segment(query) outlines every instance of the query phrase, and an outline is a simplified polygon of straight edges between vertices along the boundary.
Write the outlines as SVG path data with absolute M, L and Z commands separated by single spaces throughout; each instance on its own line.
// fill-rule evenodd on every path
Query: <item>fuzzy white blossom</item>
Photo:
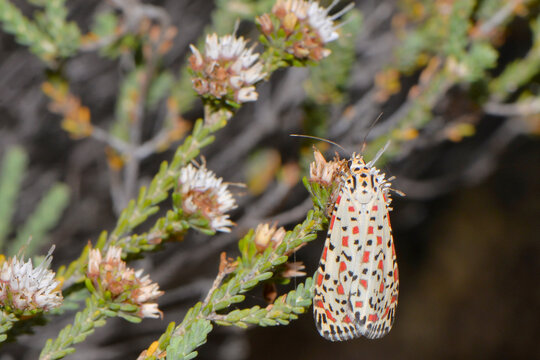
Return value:
M 285 36 L 285 43 L 289 44 L 284 50 L 293 55 L 299 59 L 309 59 L 318 61 L 326 57 L 331 53 L 329 49 L 325 48 L 326 44 L 339 38 L 338 26 L 334 21 L 340 17 L 352 8 L 355 4 L 351 3 L 336 13 L 331 15 L 329 13 L 340 0 L 334 0 L 330 6 L 326 8 L 322 7 L 317 1 L 309 0 L 277 0 L 272 10 L 272 15 L 279 20 L 279 28 L 274 27 L 270 15 L 266 14 L 257 18 L 259 24 L 263 33 L 271 43 L 276 39 L 281 39 L 276 45 L 284 43 L 281 37 Z
M 235 199 L 229 191 L 227 184 L 224 184 L 222 178 L 218 178 L 213 172 L 209 170 L 203 165 L 197 168 L 189 164 L 181 169 L 179 180 L 179 192 L 181 193 L 183 201 L 182 206 L 184 211 L 189 214 L 194 214 L 200 212 L 210 222 L 210 226 L 214 231 L 230 232 L 230 226 L 234 225 L 226 213 L 231 210 L 237 207 Z
M 0 269 L 0 306 L 5 307 L 10 307 L 15 311 L 47 311 L 61 305 L 63 298 L 59 288 L 60 286 L 59 282 L 55 280 L 55 273 L 48 268 L 52 260 L 52 256 L 53 246 L 41 264 L 34 269 L 31 258 L 25 262 L 15 256 L 3 262 Z
M 257 100 L 258 95 L 253 85 L 266 76 L 262 63 L 258 62 L 259 54 L 253 52 L 253 47 L 247 48 L 247 42 L 243 37 L 237 38 L 232 35 L 218 37 L 216 33 L 206 36 L 205 49 L 203 55 L 195 46 L 189 45 L 193 54 L 190 58 L 190 66 L 194 73 L 193 82 L 194 89 L 202 96 L 211 96 L 218 99 L 231 100 L 239 103 Z
M 87 275 L 98 292 L 110 292 L 113 302 L 120 298 L 123 301 L 137 306 L 138 310 L 137 315 L 141 317 L 157 318 L 163 315 L 154 301 L 163 294 L 157 283 L 153 283 L 148 275 L 142 276 L 143 270 L 137 270 L 127 267 L 126 263 L 121 259 L 121 248 L 112 246 L 108 250 L 104 258 L 99 249 L 90 249 Z

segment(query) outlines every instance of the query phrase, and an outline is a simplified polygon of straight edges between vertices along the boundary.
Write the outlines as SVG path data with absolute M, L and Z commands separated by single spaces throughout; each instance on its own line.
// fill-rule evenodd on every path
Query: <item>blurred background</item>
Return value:
M 182 242 L 164 244 L 162 249 L 130 264 L 136 268 L 144 268 L 166 293 L 159 301 L 164 320 L 145 319 L 140 326 L 115 318 L 77 347 L 73 359 L 133 359 L 163 332 L 170 321 L 180 321 L 188 308 L 205 296 L 217 272 L 220 251 L 233 257 L 238 254 L 236 241 L 259 222 L 275 222 L 291 230 L 313 205 L 300 180 L 308 169 L 314 143 L 330 157 L 340 149 L 314 141 L 290 137 L 292 133 L 315 135 L 335 141 L 350 151 L 360 151 L 367 138 L 365 153 L 368 159 L 389 140 L 393 142 L 379 166 L 406 197 L 394 196 L 391 216 L 400 273 L 399 305 L 393 330 L 381 340 L 360 339 L 334 344 L 318 336 L 310 311 L 288 326 L 241 329 L 216 326 L 199 352 L 199 359 L 354 359 L 358 358 L 515 359 L 540 358 L 540 165 L 540 2 L 529 0 L 355 0 L 355 8 L 346 15 L 340 39 L 330 45 L 333 53 L 320 66 L 279 70 L 257 88 L 259 101 L 243 106 L 203 152 L 208 166 L 226 181 L 247 183 L 247 188 L 234 190 L 240 207 L 231 214 L 237 225 L 231 233 L 210 237 L 191 231 Z M 69 83 L 69 92 L 91 112 L 91 123 L 102 129 L 122 128 L 123 90 L 131 88 L 127 80 L 144 56 L 146 36 L 154 29 L 127 9 L 144 9 L 138 1 L 73 1 L 67 2 L 69 20 L 76 23 L 85 37 L 77 50 L 51 66 L 5 31 L 0 34 L 0 154 L 3 158 L 16 144 L 28 155 L 11 224 L 20 228 L 49 190 L 61 182 L 69 196 L 58 195 L 52 205 L 60 214 L 43 236 L 48 243 L 35 251 L 44 254 L 52 242 L 55 246 L 53 269 L 76 258 L 88 241 L 95 242 L 101 231 L 113 228 L 123 201 L 118 192 L 118 156 L 97 136 L 83 136 L 66 123 L 67 114 L 51 106 L 51 96 L 41 85 L 60 75 Z M 161 128 L 177 132 L 177 138 L 142 160 L 136 186 L 147 184 L 202 112 L 202 103 L 196 99 L 184 70 L 190 43 L 196 44 L 205 32 L 231 33 L 238 19 L 238 34 L 256 40 L 259 34 L 252 19 L 271 8 L 274 1 L 234 0 L 199 1 L 169 0 L 141 3 L 164 12 L 149 21 L 170 35 L 154 66 L 165 89 L 145 111 L 141 137 L 151 139 Z M 35 359 L 44 343 L 72 320 L 69 313 L 1 348 L 0 359 Z M 320 236 L 294 256 L 305 263 L 308 275 L 316 271 L 325 235 Z M 113 18 L 125 30 L 111 42 L 100 43 Z M 248 294 L 247 304 L 266 304 L 260 286 Z M 36 10 L 36 2 L 12 1 L 28 17 Z M 304 280 L 299 278 L 277 289 L 281 295 Z M 171 109 L 174 96 L 179 105 Z M 164 115 L 176 112 L 173 120 Z M 347 3 L 337 4 L 335 12 Z

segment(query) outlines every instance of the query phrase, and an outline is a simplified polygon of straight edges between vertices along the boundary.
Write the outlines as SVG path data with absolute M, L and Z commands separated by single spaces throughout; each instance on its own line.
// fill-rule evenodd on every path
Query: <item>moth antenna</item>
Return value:
M 313 139 L 326 142 L 334 145 L 338 147 L 344 151 L 345 152 L 350 154 L 351 153 L 340 145 L 332 141 L 322 138 L 314 136 L 305 135 L 297 134 L 290 134 L 290 136 L 295 137 L 300 137 Z
M 367 138 L 369 134 L 376 124 L 381 118 L 383 114 L 382 111 L 377 118 L 372 123 L 367 130 L 365 135 L 363 139 L 362 146 L 362 151 L 361 151 L 363 154 L 363 150 L 364 152 L 366 146 Z
M 367 165 L 371 167 L 372 166 L 376 163 L 376 162 L 388 148 L 391 142 L 390 140 L 389 140 L 382 149 L 379 150 L 375 156 Z

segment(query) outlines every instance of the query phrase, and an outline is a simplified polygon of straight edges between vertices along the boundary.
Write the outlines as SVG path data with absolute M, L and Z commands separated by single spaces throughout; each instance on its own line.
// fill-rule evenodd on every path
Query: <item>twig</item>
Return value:
M 518 103 L 508 104 L 504 104 L 496 102 L 488 102 L 484 107 L 485 112 L 492 115 L 503 116 L 519 116 L 523 117 L 533 115 L 540 113 L 540 98 L 536 98 L 531 100 L 525 100 Z

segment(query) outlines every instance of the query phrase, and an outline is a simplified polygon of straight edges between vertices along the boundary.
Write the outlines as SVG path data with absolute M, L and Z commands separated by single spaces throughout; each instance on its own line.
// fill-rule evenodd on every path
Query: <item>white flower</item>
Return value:
M 340 0 L 334 0 L 328 8 L 322 8 L 317 1 L 309 0 L 277 0 L 271 12 L 279 19 L 280 25 L 280 29 L 285 31 L 287 40 L 293 43 L 285 49 L 299 59 L 309 58 L 313 60 L 318 61 L 330 54 L 330 50 L 325 48 L 324 45 L 339 38 L 339 34 L 337 30 L 339 26 L 334 23 L 334 21 L 352 8 L 355 4 L 351 3 L 340 11 L 330 16 L 329 12 Z M 269 22 L 269 18 L 261 17 L 257 19 L 261 25 L 264 34 L 271 41 L 275 38 L 282 36 Z
M 120 298 L 123 303 L 128 303 L 136 305 L 138 309 L 137 315 L 141 317 L 157 317 L 161 316 L 157 303 L 152 302 L 162 295 L 164 291 L 160 291 L 157 283 L 153 283 L 148 275 L 142 276 L 143 270 L 141 269 L 137 271 L 131 268 L 127 267 L 126 263 L 121 259 L 121 248 L 112 246 L 108 249 L 104 260 L 99 249 L 91 249 L 89 255 L 89 262 L 87 275 L 93 283 L 98 292 L 104 292 L 109 291 L 112 297 L 113 302 Z
M 59 286 L 59 282 L 55 280 L 55 273 L 48 268 L 52 260 L 52 256 L 53 246 L 46 257 L 40 265 L 34 269 L 31 258 L 26 262 L 14 256 L 3 263 L 0 270 L 0 305 L 13 307 L 14 310 L 23 311 L 41 310 L 46 311 L 61 305 L 63 298 Z
M 332 161 L 327 162 L 322 154 L 315 148 L 314 153 L 315 161 L 310 164 L 310 179 L 311 181 L 323 184 L 326 186 L 331 185 L 340 175 L 340 173 L 344 166 L 345 162 L 343 159 L 338 159 L 337 157 Z
M 229 191 L 227 185 L 223 183 L 222 178 L 217 178 L 214 173 L 203 166 L 196 168 L 190 164 L 180 170 L 179 185 L 179 191 L 182 195 L 183 203 L 182 202 L 183 210 L 189 214 L 194 214 L 199 211 L 203 216 L 209 220 L 211 228 L 216 231 L 226 232 L 230 232 L 230 227 L 234 224 L 225 213 L 237 207 L 235 200 Z
M 193 54 L 189 59 L 191 69 L 196 73 L 192 81 L 195 90 L 202 96 L 211 96 L 219 99 L 228 98 L 238 103 L 257 100 L 257 96 L 244 97 L 246 87 L 255 89 L 252 85 L 264 78 L 266 74 L 263 70 L 263 64 L 258 62 L 259 54 L 253 52 L 253 47 L 246 48 L 247 44 L 246 40 L 229 35 L 218 37 L 216 33 L 206 36 L 204 55 L 195 46 L 189 45 Z

